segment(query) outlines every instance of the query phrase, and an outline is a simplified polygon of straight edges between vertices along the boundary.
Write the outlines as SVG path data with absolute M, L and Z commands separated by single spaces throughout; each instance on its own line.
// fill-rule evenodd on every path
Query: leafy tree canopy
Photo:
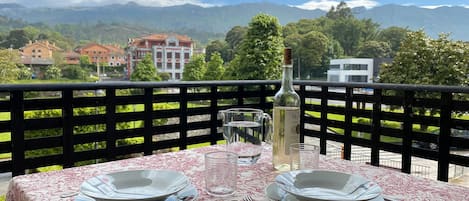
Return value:
M 151 55 L 152 54 L 148 54 L 146 55 L 145 55 L 144 59 L 139 62 L 138 63 L 135 68 L 131 75 L 130 81 L 160 81 L 161 79 L 157 74 Z
M 18 64 L 20 60 L 19 56 L 18 51 L 13 50 L 9 49 L 0 49 L 0 83 L 8 83 L 13 81 L 17 79 L 18 77 Z
M 236 68 L 239 74 L 238 79 L 251 80 L 271 80 L 280 78 L 282 57 L 284 45 L 283 44 L 282 30 L 277 18 L 266 14 L 259 14 L 254 16 L 249 24 L 247 33 L 245 38 L 242 42 L 240 51 L 239 52 L 239 66 Z
M 204 76 L 204 80 L 221 80 L 225 70 L 223 66 L 223 60 L 219 53 L 217 52 L 215 52 L 211 55 L 210 60 L 207 64 L 207 70 Z
M 381 41 L 366 41 L 359 47 L 357 56 L 363 58 L 389 58 L 391 55 L 391 48 L 389 44 L 389 43 Z
M 199 55 L 193 55 L 189 62 L 185 65 L 183 73 L 183 77 L 182 80 L 185 81 L 194 81 L 203 80 L 206 69 L 205 56 L 201 54 Z
M 386 83 L 418 84 L 443 85 L 456 85 L 467 86 L 468 82 L 468 70 L 467 65 L 469 62 L 469 44 L 459 41 L 453 41 L 448 39 L 448 35 L 440 35 L 438 39 L 432 39 L 425 34 L 422 30 L 414 32 L 409 32 L 407 36 L 404 40 L 396 56 L 391 64 L 382 66 L 379 75 L 379 81 Z

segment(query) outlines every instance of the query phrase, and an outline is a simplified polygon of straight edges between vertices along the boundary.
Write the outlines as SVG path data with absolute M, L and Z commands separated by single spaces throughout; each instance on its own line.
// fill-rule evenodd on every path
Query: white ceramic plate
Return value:
M 84 195 L 101 200 L 154 200 L 163 199 L 171 195 L 176 193 L 186 187 L 190 182 L 186 176 L 180 172 L 169 170 L 132 170 L 128 171 L 118 172 L 96 176 L 89 179 L 82 183 L 80 190 Z
M 296 197 L 290 194 L 278 187 L 279 186 L 275 183 L 270 183 L 265 189 L 265 194 L 269 200 L 274 201 L 299 201 Z M 382 196 L 378 196 L 374 198 L 367 201 L 384 201 L 384 199 Z M 308 199 L 308 201 L 313 200 L 317 200 L 315 199 Z
M 278 186 L 285 191 L 301 200 L 341 200 L 345 201 L 358 200 L 369 200 L 381 195 L 382 189 L 377 184 L 358 175 L 353 175 L 339 172 L 318 170 L 300 170 L 296 171 L 286 172 L 281 174 L 276 177 L 275 181 Z
M 196 201 L 198 197 L 198 192 L 195 186 L 191 184 L 190 184 L 183 189 L 175 194 L 169 196 L 164 199 L 164 201 Z M 75 197 L 74 201 L 97 201 L 96 199 L 89 197 L 81 193 L 79 195 L 75 196 Z

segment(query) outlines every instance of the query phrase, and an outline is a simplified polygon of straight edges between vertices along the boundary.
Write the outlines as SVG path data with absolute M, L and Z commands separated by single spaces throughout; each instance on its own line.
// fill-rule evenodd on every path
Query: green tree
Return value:
M 29 41 L 24 30 L 19 29 L 17 30 L 11 30 L 7 36 L 5 38 L 0 44 L 1 47 L 5 48 L 9 48 L 18 49 L 22 47 L 28 43 Z
M 327 14 L 326 12 L 326 17 L 330 19 L 336 20 L 339 19 L 352 18 L 354 17 L 352 11 L 343 0 L 337 5 L 337 7 L 331 7 L 331 8 Z
M 194 55 L 190 60 L 184 67 L 183 76 L 182 80 L 185 81 L 194 81 L 203 80 L 206 69 L 205 56 L 201 54 L 202 55 Z
M 338 41 L 341 45 L 344 50 L 345 54 L 349 56 L 354 56 L 360 44 L 361 39 L 362 35 L 362 25 L 358 19 L 352 18 L 345 19 L 337 19 L 331 27 L 331 32 L 334 39 Z
M 32 41 L 37 40 L 39 35 L 41 31 L 37 28 L 32 26 L 27 26 L 23 28 L 24 32 L 25 32 L 26 38 Z
M 161 79 L 158 75 L 152 59 L 151 54 L 146 54 L 148 55 L 145 55 L 144 59 L 139 62 L 138 63 L 135 68 L 131 75 L 130 81 L 161 81 Z
M 91 61 L 88 55 L 81 55 L 79 58 L 79 62 L 81 67 L 89 67 L 90 64 L 91 66 Z
M 401 47 L 392 63 L 381 67 L 379 74 L 379 81 L 386 83 L 414 84 L 447 85 L 454 85 L 467 86 L 469 70 L 466 65 L 469 63 L 469 45 L 460 41 L 452 41 L 448 39 L 448 35 L 440 35 L 438 39 L 432 39 L 426 35 L 422 30 L 414 32 L 409 32 L 407 36 L 402 43 Z
M 221 80 L 225 70 L 223 66 L 223 60 L 219 53 L 217 52 L 215 52 L 211 55 L 209 63 L 208 61 L 207 64 L 207 70 L 204 76 L 204 80 Z
M 230 49 L 236 50 L 242 42 L 242 41 L 246 35 L 247 31 L 247 27 L 238 26 L 234 26 L 233 28 L 228 31 L 225 37 L 225 41 L 226 41 Z
M 467 66 L 469 59 L 469 44 L 459 41 L 452 41 L 448 39 L 448 35 L 440 35 L 438 39 L 432 39 L 425 35 L 423 31 L 410 32 L 404 40 L 396 56 L 391 64 L 386 64 L 381 67 L 379 74 L 379 81 L 386 83 L 414 84 L 421 85 L 453 85 L 466 86 L 469 84 L 468 77 L 469 72 Z M 419 98 L 439 98 L 439 94 L 422 92 L 418 92 L 414 95 Z M 417 108 L 415 112 L 423 117 L 428 111 L 424 108 Z M 434 109 L 430 109 L 430 115 L 435 115 L 438 111 Z M 419 129 L 426 130 L 427 126 L 423 125 Z M 389 91 L 390 94 L 395 94 L 398 92 L 393 91 Z
M 298 53 L 300 59 L 301 71 L 301 75 L 310 75 L 313 77 L 320 77 L 324 76 L 324 72 L 327 71 L 327 65 L 322 65 L 325 63 L 329 63 L 329 59 L 327 55 L 328 52 L 329 42 L 328 38 L 322 32 L 312 31 L 304 36 Z M 325 59 L 328 61 L 323 61 Z
M 167 81 L 172 78 L 171 77 L 170 73 L 166 72 L 160 72 L 158 73 L 161 78 L 162 81 Z
M 50 65 L 52 66 L 47 67 L 47 69 L 44 75 L 45 75 L 45 79 L 50 80 L 56 80 L 61 78 L 62 77 L 61 68 L 55 65 Z
M 391 49 L 389 43 L 380 41 L 366 41 L 359 47 L 357 56 L 363 58 L 389 58 L 391 55 Z
M 223 76 L 223 80 L 235 80 L 240 76 L 238 71 L 237 70 L 237 69 L 240 65 L 240 59 L 239 55 L 236 55 L 226 66 Z
M 205 56 L 206 58 L 206 62 L 208 62 L 214 52 L 218 52 L 224 61 L 231 60 L 230 58 L 229 49 L 227 43 L 223 41 L 219 40 L 213 40 L 215 41 L 211 41 L 210 44 L 207 45 L 206 50 Z
M 391 57 L 395 56 L 400 47 L 401 41 L 403 41 L 409 31 L 409 30 L 405 28 L 397 27 L 394 26 L 381 30 L 376 38 L 381 41 L 387 42 L 390 44 L 391 52 Z
M 20 59 L 18 51 L 17 51 L 10 49 L 0 49 L 0 83 L 8 83 L 13 81 L 17 79 L 18 77 L 18 65 L 16 64 L 20 63 Z
M 32 71 L 31 69 L 26 67 L 23 65 L 18 65 L 19 69 L 18 70 L 18 80 L 28 80 L 32 79 Z
M 249 24 L 246 36 L 241 45 L 241 48 L 239 52 L 240 60 L 239 67 L 235 70 L 238 70 L 238 79 L 251 80 L 268 80 L 279 79 L 281 76 L 281 68 L 280 68 L 282 61 L 283 49 L 284 47 L 281 27 L 277 18 L 266 14 L 259 14 L 254 16 Z
M 87 76 L 91 73 L 87 70 L 86 70 L 78 65 L 68 65 L 63 68 L 62 73 L 64 78 L 79 80 L 85 80 L 89 77 Z

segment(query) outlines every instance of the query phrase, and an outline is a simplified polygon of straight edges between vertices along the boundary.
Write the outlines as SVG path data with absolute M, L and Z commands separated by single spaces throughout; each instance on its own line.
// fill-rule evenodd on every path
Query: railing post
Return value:
M 24 123 L 24 91 L 14 91 L 10 93 L 11 117 L 12 126 L 11 131 L 12 155 L 12 175 L 15 176 L 25 174 L 25 154 Z
M 213 86 L 211 87 L 210 96 L 210 133 L 211 137 L 210 140 L 210 144 L 213 145 L 217 143 L 218 135 L 218 105 L 217 92 L 218 88 L 217 86 Z
M 63 142 L 62 140 L 63 146 L 63 162 L 64 168 L 66 168 L 73 167 L 74 163 L 74 154 L 73 131 L 73 127 L 72 123 L 73 115 L 73 90 L 69 89 L 62 91 L 62 113 L 63 135 Z
M 448 182 L 449 162 L 450 151 L 449 149 L 450 145 L 451 127 L 451 122 L 452 100 L 452 93 L 445 92 L 441 93 L 440 118 L 440 131 L 438 139 L 439 139 L 438 163 L 438 174 L 437 176 L 438 180 Z
M 371 144 L 371 165 L 378 166 L 379 166 L 379 162 L 380 158 L 379 153 L 381 129 L 381 123 L 382 113 L 381 109 L 382 101 L 382 90 L 380 89 L 374 89 L 373 92 L 373 97 L 374 101 L 373 106 L 372 119 Z
M 305 96 L 306 86 L 301 84 L 299 94 L 301 103 L 300 106 L 300 142 L 304 143 L 305 129 L 305 117 L 306 105 Z
M 260 109 L 264 111 L 267 109 L 266 102 L 267 95 L 266 94 L 266 87 L 263 83 L 261 86 L 260 84 L 260 94 L 261 92 L 260 99 Z
M 153 146 L 152 148 L 153 142 L 153 88 L 145 88 L 144 91 L 144 155 L 151 155 L 153 152 Z
M 116 95 L 115 88 L 107 88 L 106 91 L 105 101 L 106 105 L 106 143 L 107 159 L 110 160 L 115 160 L 116 154 L 116 138 L 115 134 L 116 128 L 115 130 L 116 124 L 116 106 L 115 97 Z
M 411 173 L 411 166 L 412 138 L 413 126 L 412 128 L 413 122 L 413 108 L 414 92 L 412 91 L 405 91 L 405 95 L 403 104 L 404 110 L 403 134 L 403 138 L 402 151 L 401 150 L 402 156 L 402 166 L 401 171 L 405 173 Z
M 187 132 L 188 128 L 187 106 L 188 102 L 187 91 L 187 87 L 181 87 L 180 90 L 180 114 L 179 118 L 180 122 L 180 140 L 179 147 L 182 151 L 183 150 L 187 148 Z
M 244 86 L 242 85 L 238 85 L 238 89 L 237 96 L 238 94 L 237 101 L 237 105 L 240 106 L 244 105 L 244 101 L 243 97 L 244 91 Z
M 322 86 L 321 89 L 321 104 L 320 123 L 320 153 L 324 155 L 326 154 L 327 150 L 326 151 L 327 145 L 327 131 L 328 121 L 327 117 L 328 111 L 328 87 L 326 86 Z
M 352 109 L 353 103 L 353 98 L 352 100 L 353 94 L 353 88 L 348 87 L 346 88 L 345 99 L 345 118 L 344 139 L 344 159 L 349 160 L 351 159 L 351 148 L 352 128 L 352 113 L 353 107 Z

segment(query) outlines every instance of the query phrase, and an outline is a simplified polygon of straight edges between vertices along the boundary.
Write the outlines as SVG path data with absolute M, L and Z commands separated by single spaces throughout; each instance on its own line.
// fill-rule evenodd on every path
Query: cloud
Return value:
M 301 5 L 296 6 L 296 7 L 309 10 L 319 9 L 327 11 L 329 11 L 332 6 L 336 6 L 341 2 L 338 0 L 312 0 L 310 1 L 305 3 Z M 347 0 L 349 1 L 345 1 L 350 8 L 359 7 L 371 8 L 377 6 L 379 3 L 374 0 Z

